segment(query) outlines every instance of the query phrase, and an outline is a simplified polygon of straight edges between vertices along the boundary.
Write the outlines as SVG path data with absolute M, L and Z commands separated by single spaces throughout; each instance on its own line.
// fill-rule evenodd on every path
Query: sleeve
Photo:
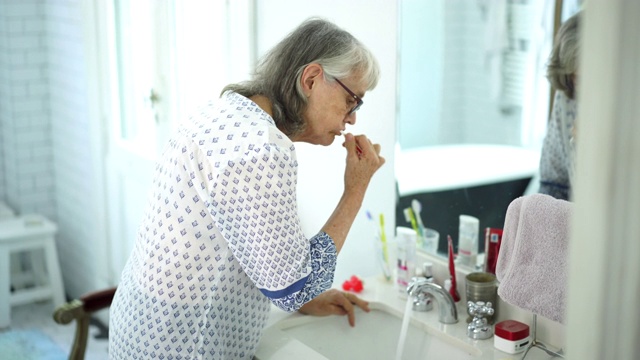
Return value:
M 298 216 L 296 195 L 297 167 L 293 148 L 283 148 L 273 144 L 254 148 L 235 161 L 229 161 L 219 173 L 219 178 L 212 182 L 212 199 L 211 208 L 216 214 L 216 224 L 242 268 L 259 290 L 277 306 L 286 311 L 294 311 L 331 287 L 336 264 L 337 252 L 334 242 L 327 233 L 321 232 L 308 240 L 303 233 Z
M 572 120 L 575 116 L 575 111 L 570 106 L 566 106 L 567 100 L 561 92 L 557 92 L 555 98 L 551 117 L 545 138 L 543 143 L 540 162 L 540 188 L 538 192 L 552 196 L 558 199 L 568 200 L 571 188 L 569 175 L 571 164 L 571 154 L 567 151 L 570 147 L 570 132 L 573 125 Z

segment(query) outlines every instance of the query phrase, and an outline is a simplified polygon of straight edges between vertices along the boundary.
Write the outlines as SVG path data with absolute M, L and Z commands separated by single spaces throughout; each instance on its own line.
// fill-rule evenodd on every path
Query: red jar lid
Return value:
M 494 329 L 495 335 L 500 337 L 511 341 L 515 341 L 523 339 L 529 336 L 529 326 L 523 323 L 513 320 L 506 320 L 496 324 Z

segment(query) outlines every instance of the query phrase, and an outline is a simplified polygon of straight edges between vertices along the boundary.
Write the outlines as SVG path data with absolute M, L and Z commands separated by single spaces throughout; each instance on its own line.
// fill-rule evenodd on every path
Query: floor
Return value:
M 11 318 L 11 328 L 16 329 L 32 329 L 37 328 L 46 334 L 64 349 L 70 351 L 73 340 L 75 329 L 75 324 L 62 325 L 55 323 L 52 316 L 54 309 L 52 302 L 47 301 L 12 307 Z M 96 322 L 90 326 L 90 336 L 85 359 L 90 360 L 108 360 L 108 348 L 107 331 L 102 324 Z

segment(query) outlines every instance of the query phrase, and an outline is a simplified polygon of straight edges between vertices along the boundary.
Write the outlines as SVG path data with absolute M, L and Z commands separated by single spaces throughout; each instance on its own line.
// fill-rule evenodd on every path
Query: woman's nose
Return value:
M 346 123 L 351 124 L 349 125 L 354 125 L 356 122 L 356 112 L 352 112 L 354 113 L 347 114 L 346 119 Z

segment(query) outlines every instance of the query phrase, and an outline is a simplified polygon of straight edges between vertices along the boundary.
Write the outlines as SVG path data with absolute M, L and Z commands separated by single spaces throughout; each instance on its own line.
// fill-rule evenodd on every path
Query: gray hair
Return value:
M 266 96 L 271 102 L 274 122 L 286 135 L 295 135 L 302 131 L 306 125 L 302 115 L 307 105 L 307 98 L 302 90 L 301 77 L 306 66 L 312 63 L 317 63 L 323 67 L 326 78 L 331 81 L 357 74 L 367 83 L 367 91 L 376 87 L 380 75 L 379 66 L 372 53 L 351 34 L 328 21 L 317 18 L 310 18 L 300 25 L 260 59 L 251 80 L 236 84 L 227 85 L 221 92 L 233 91 L 247 97 L 258 95 Z
M 573 77 L 578 69 L 578 64 L 580 40 L 579 28 L 580 16 L 580 12 L 578 12 L 564 22 L 560 28 L 555 38 L 553 48 L 548 61 L 546 77 L 554 88 L 563 92 L 572 100 L 575 96 L 575 86 Z

